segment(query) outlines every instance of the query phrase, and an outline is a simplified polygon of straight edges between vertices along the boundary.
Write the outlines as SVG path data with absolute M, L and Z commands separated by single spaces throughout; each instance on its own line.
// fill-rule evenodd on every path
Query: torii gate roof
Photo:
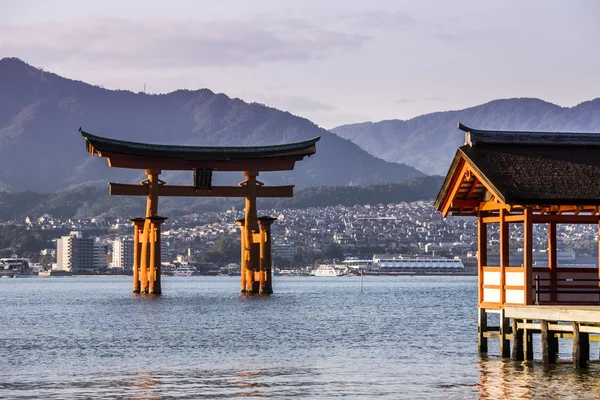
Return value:
M 231 146 L 227 147 L 209 146 L 186 146 L 154 144 L 126 141 L 98 136 L 85 132 L 80 127 L 79 131 L 86 141 L 86 150 L 91 153 L 107 159 L 110 167 L 146 170 L 150 169 L 167 170 L 189 170 L 205 168 L 223 171 L 274 171 L 293 170 L 295 162 L 316 153 L 316 143 L 320 140 L 320 136 L 301 142 L 267 146 Z

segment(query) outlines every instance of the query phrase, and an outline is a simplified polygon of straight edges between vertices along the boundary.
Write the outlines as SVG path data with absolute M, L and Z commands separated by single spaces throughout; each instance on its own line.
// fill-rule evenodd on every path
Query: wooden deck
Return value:
M 505 357 L 510 357 L 516 360 L 533 360 L 533 334 L 540 334 L 542 350 L 542 362 L 552 364 L 556 362 L 558 350 L 558 338 L 567 338 L 573 340 L 573 364 L 579 368 L 585 368 L 590 358 L 590 341 L 600 342 L 600 306 L 590 305 L 522 305 L 517 306 L 506 306 L 501 311 L 479 308 L 479 348 L 481 353 L 487 353 L 487 339 L 497 337 L 500 341 L 500 356 Z M 500 326 L 491 326 L 487 325 L 487 312 L 500 312 Z
M 565 322 L 594 323 L 600 324 L 600 306 L 574 305 L 530 305 L 528 306 L 505 306 L 504 310 L 506 318 L 533 320 L 561 321 Z M 600 333 L 600 329 L 596 333 Z

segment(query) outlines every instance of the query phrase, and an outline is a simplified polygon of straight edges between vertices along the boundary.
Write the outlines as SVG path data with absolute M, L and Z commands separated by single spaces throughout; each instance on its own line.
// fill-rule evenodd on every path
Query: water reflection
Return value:
M 263 382 L 256 382 L 259 380 L 265 375 L 263 372 L 255 372 L 243 371 L 238 373 L 235 375 L 241 379 L 232 381 L 232 384 L 242 390 L 240 394 L 243 397 L 265 397 L 259 390 L 250 390 L 264 387 L 268 387 L 269 385 Z
M 155 400 L 160 398 L 157 394 L 157 390 L 160 383 L 153 375 L 151 371 L 141 371 L 136 373 L 132 374 L 131 379 L 133 381 L 131 386 L 134 392 L 139 393 L 136 396 L 137 399 L 144 400 Z
M 478 360 L 479 382 L 478 386 L 480 399 L 539 399 L 544 398 L 551 399 L 555 398 L 568 399 L 600 399 L 600 380 L 597 379 L 600 368 L 599 363 L 592 363 L 587 370 L 579 370 L 574 368 L 570 360 L 557 363 L 556 365 L 545 365 L 538 361 L 529 361 L 519 362 L 506 359 L 482 357 Z

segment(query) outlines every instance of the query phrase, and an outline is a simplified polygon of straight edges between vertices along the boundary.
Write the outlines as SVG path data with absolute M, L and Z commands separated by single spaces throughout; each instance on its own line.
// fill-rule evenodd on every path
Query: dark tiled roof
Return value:
M 497 189 L 506 204 L 550 204 L 555 205 L 600 204 L 600 147 L 579 145 L 573 146 L 531 146 L 500 144 L 481 144 L 472 147 L 467 145 L 460 147 L 458 154 L 462 155 L 474 165 L 487 182 Z
M 85 132 L 80 128 L 80 132 L 90 146 L 97 151 L 102 151 L 120 154 L 149 157 L 172 158 L 182 158 L 188 160 L 218 160 L 241 159 L 253 159 L 267 157 L 274 157 L 304 151 L 309 155 L 315 153 L 310 148 L 320 141 L 320 136 L 305 141 L 278 145 L 264 146 L 231 146 L 227 147 L 207 146 L 185 146 L 152 144 L 120 140 L 102 137 Z
M 600 134 L 586 133 L 559 133 L 537 132 L 493 131 L 476 130 L 459 124 L 459 129 L 466 131 L 466 145 L 459 147 L 447 177 L 435 203 L 436 208 L 440 208 L 445 197 L 449 195 L 450 185 L 461 159 L 465 159 L 483 178 L 486 187 L 500 196 L 501 200 L 510 205 L 600 205 Z

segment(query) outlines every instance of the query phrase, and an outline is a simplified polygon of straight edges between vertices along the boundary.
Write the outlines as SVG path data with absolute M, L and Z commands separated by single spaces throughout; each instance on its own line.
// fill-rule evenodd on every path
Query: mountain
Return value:
M 600 132 L 600 98 L 582 103 L 574 107 L 562 107 L 538 99 L 526 98 L 515 98 L 492 101 L 478 106 L 456 111 L 438 112 L 424 115 L 408 120 L 390 120 L 373 123 L 369 122 L 339 126 L 330 131 L 357 144 L 370 153 L 388 161 L 405 163 L 429 174 L 440 174 L 445 175 L 457 148 L 464 143 L 464 132 L 457 130 L 457 122 L 476 128 L 496 130 L 566 131 L 577 132 Z
M 105 161 L 86 153 L 83 140 L 77 131 L 80 126 L 90 133 L 127 140 L 167 144 L 196 145 L 245 145 L 249 146 L 293 142 L 321 136 L 316 155 L 297 164 L 296 170 L 292 172 L 261 174 L 260 180 L 275 184 L 292 183 L 299 186 L 322 185 L 362 185 L 385 181 L 400 181 L 425 174 L 409 166 L 384 161 L 369 154 L 350 141 L 341 138 L 307 120 L 279 110 L 255 103 L 251 104 L 203 89 L 194 91 L 180 90 L 167 94 L 154 95 L 110 90 L 65 78 L 33 67 L 16 58 L 3 58 L 0 63 L 0 190 L 30 190 L 49 192 L 86 182 L 104 183 L 108 180 L 127 182 L 139 181 L 141 175 L 134 171 L 109 169 Z M 191 183 L 191 173 L 169 172 L 160 176 L 169 183 Z M 223 177 L 215 174 L 216 184 L 219 179 L 237 183 L 242 179 L 241 174 Z
M 71 188 L 52 193 L 18 192 L 0 192 L 0 221 L 16 220 L 28 217 L 37 218 L 46 214 L 62 219 L 71 218 L 114 217 L 124 216 L 128 218 L 138 216 L 145 210 L 144 198 L 120 197 L 111 197 L 106 189 L 82 184 Z M 440 176 L 427 176 L 409 179 L 398 183 L 382 183 L 366 186 L 323 186 L 298 189 L 293 198 L 277 199 L 258 199 L 258 207 L 262 210 L 271 209 L 294 208 L 299 209 L 340 205 L 348 206 L 374 204 L 385 204 L 434 199 L 444 179 Z M 189 198 L 161 198 L 160 203 L 161 214 L 173 216 L 197 213 L 203 211 L 224 211 L 235 207 L 240 210 L 243 205 L 243 199 Z

